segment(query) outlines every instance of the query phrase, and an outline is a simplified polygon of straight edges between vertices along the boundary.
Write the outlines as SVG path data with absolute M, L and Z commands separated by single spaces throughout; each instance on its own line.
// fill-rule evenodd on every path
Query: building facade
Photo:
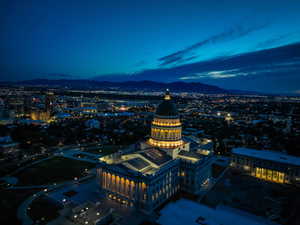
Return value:
M 182 135 L 182 128 L 178 112 L 171 99 L 169 92 L 167 91 L 162 102 L 158 107 L 153 119 L 151 129 L 151 136 L 147 141 L 140 144 L 139 148 L 132 152 L 123 154 L 117 153 L 113 155 L 101 158 L 97 172 L 100 188 L 106 192 L 108 198 L 115 200 L 121 204 L 125 204 L 129 207 L 135 207 L 146 212 L 150 212 L 162 204 L 178 192 L 182 191 L 197 195 L 208 181 L 211 174 L 212 154 L 202 154 L 196 150 L 190 149 L 190 143 L 183 140 Z
M 268 150 L 258 150 L 246 148 L 232 148 L 231 165 L 233 167 L 239 169 L 254 177 L 272 182 L 279 183 L 296 184 L 300 184 L 300 158 L 298 157 L 292 156 L 279 152 L 272 151 Z

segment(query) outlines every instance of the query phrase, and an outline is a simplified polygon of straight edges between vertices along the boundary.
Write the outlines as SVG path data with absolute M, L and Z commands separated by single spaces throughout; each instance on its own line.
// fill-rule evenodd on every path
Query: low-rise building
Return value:
M 262 179 L 273 182 L 280 183 L 289 183 L 300 184 L 300 157 L 291 156 L 281 152 L 277 152 L 269 150 L 258 150 L 246 148 L 232 148 L 231 163 L 232 167 L 240 169 L 248 174 L 256 177 Z

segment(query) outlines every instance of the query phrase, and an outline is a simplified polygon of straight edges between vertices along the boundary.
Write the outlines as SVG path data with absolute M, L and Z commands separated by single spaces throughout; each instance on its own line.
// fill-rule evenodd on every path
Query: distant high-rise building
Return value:
M 53 113 L 54 109 L 54 107 L 55 97 L 53 92 L 49 92 L 46 94 L 45 103 L 45 111 L 51 114 Z

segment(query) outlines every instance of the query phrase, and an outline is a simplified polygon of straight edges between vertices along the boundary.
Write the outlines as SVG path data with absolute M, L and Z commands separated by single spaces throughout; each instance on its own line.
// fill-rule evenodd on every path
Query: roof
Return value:
M 173 103 L 171 99 L 168 90 L 165 95 L 164 99 L 158 106 L 156 111 L 156 115 L 163 116 L 178 116 L 178 112 L 176 107 L 174 103 Z
M 171 100 L 165 100 L 161 103 L 160 103 L 156 111 L 156 115 L 165 116 L 178 116 L 178 112 L 176 107 Z
M 203 156 L 202 156 L 196 152 L 190 151 L 189 152 L 187 151 L 181 150 L 183 151 L 180 151 L 178 155 L 180 156 L 178 157 L 189 158 L 197 161 L 203 159 Z
M 140 155 L 141 155 L 146 158 L 146 159 L 159 166 L 163 164 L 172 159 L 173 158 L 163 151 L 156 149 L 150 149 L 140 153 Z
M 266 219 L 258 216 L 247 213 L 243 211 L 226 206 L 220 205 L 215 208 L 210 207 L 191 200 L 185 199 L 180 199 L 180 200 L 167 204 L 160 212 L 160 218 L 156 221 L 160 224 L 166 224 L 179 225 L 183 224 L 196 225 L 204 224 L 209 225 L 221 225 L 219 224 L 228 225 L 236 224 L 249 225 L 267 225 L 265 224 L 273 225 L 277 224 Z
M 149 163 L 144 160 L 140 158 L 135 158 L 128 160 L 127 163 L 138 170 L 141 170 L 145 168 L 150 165 Z
M 213 150 L 213 147 L 214 143 L 213 142 L 209 142 L 205 144 L 200 144 L 199 147 L 200 149 L 207 150 Z
M 297 165 L 295 166 L 300 166 L 300 157 L 293 156 L 285 154 L 285 153 L 268 150 L 259 150 L 247 148 L 245 148 L 239 147 L 241 148 L 236 148 L 232 149 L 232 153 L 260 159 L 278 162 L 286 164 Z

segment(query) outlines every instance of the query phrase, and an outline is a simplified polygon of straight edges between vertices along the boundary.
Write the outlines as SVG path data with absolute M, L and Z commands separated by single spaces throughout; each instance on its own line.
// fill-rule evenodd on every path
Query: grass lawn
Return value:
M 95 164 L 87 162 L 61 157 L 55 157 L 50 159 L 29 167 L 15 175 L 19 180 L 18 185 L 40 185 L 57 183 L 69 180 L 71 180 L 75 177 L 80 177 L 83 173 L 86 168 L 89 169 L 95 167 Z
M 97 146 L 88 148 L 84 151 L 95 154 L 98 154 L 102 156 L 108 155 L 116 152 L 120 149 L 125 148 L 128 146 L 120 145 L 104 145 L 102 146 Z
M 48 199 L 44 197 L 41 197 L 34 200 L 29 207 L 30 209 L 27 210 L 27 213 L 32 220 L 36 223 L 41 224 L 45 224 L 52 220 L 56 219 L 59 215 L 59 210 L 63 207 L 56 204 Z

